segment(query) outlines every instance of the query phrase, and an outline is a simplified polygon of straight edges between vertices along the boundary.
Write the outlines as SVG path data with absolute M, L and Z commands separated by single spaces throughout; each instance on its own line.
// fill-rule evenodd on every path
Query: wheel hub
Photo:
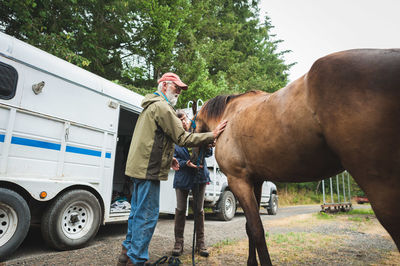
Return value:
M 0 247 L 9 241 L 14 234 L 17 228 L 18 221 L 18 217 L 17 214 L 13 208 L 6 204 L 2 203 L 0 203 Z
M 228 212 L 230 212 L 232 207 L 232 204 L 231 200 L 227 199 L 229 200 L 226 200 L 225 205 L 225 210 Z
M 76 239 L 81 237 L 86 234 L 89 229 L 91 225 L 91 209 L 83 203 L 74 203 L 67 207 L 63 214 L 62 219 L 62 230 L 64 234 L 68 237 L 72 239 Z
M 70 219 L 70 223 L 74 224 L 78 222 L 79 222 L 79 214 L 77 213 L 72 213 Z

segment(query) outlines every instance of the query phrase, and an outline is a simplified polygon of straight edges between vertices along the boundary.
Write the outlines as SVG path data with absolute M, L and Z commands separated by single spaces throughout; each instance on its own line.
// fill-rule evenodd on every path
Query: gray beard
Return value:
M 174 99 L 169 99 L 171 105 L 174 106 L 177 104 L 178 98 L 172 98 Z
M 176 94 L 172 93 L 170 89 L 167 89 L 166 93 L 165 94 L 169 102 L 172 106 L 175 106 L 177 103 L 179 95 L 176 98 Z

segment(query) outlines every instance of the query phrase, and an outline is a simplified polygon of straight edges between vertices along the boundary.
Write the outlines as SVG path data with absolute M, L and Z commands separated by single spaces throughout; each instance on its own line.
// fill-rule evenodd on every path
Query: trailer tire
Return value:
M 220 200 L 219 199 L 217 210 L 218 208 L 218 213 L 217 215 L 220 220 L 226 221 L 230 221 L 234 216 L 236 212 L 236 201 L 235 197 L 231 191 L 227 190 L 223 192 L 223 193 Z
M 0 261 L 2 261 L 10 255 L 18 248 L 25 238 L 28 232 L 30 224 L 31 217 L 30 210 L 24 198 L 17 193 L 11 190 L 3 188 L 0 188 Z
M 278 204 L 278 198 L 276 194 L 271 194 L 270 198 L 269 205 L 267 208 L 267 211 L 269 215 L 275 215 L 277 214 Z
M 100 225 L 101 215 L 101 208 L 98 199 L 91 193 L 85 190 L 73 190 L 65 193 L 55 199 L 48 207 L 42 218 L 41 227 L 42 236 L 48 245 L 58 250 L 69 250 L 83 247 L 91 241 L 97 233 Z

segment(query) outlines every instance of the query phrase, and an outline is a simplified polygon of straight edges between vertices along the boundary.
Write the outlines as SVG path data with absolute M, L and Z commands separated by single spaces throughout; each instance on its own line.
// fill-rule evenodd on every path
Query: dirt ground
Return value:
M 327 220 L 320 220 L 316 215 L 306 214 L 280 220 L 268 222 L 264 222 L 264 228 L 272 228 L 267 231 L 267 243 L 273 265 L 396 265 L 400 265 L 400 254 L 391 238 L 373 215 L 343 215 Z M 227 241 L 211 248 L 210 257 L 206 259 L 198 257 L 197 265 L 246 265 L 248 253 L 248 243 L 247 238 L 239 241 Z M 191 256 L 187 255 L 181 258 L 185 265 L 191 265 Z
M 267 238 L 267 242 L 273 265 L 400 265 L 400 256 L 394 243 L 373 215 L 350 216 L 342 215 L 327 219 L 322 219 L 315 214 L 303 214 L 285 218 L 263 220 Z M 244 222 L 240 217 L 229 224 L 212 221 L 207 221 L 210 229 L 206 228 L 208 242 L 215 243 L 209 248 L 210 258 L 195 257 L 196 265 L 246 265 L 248 244 L 243 226 Z M 123 235 L 101 241 L 82 249 L 70 251 L 56 252 L 9 261 L 1 265 L 116 265 L 116 260 L 120 251 L 120 245 L 123 239 Z M 170 233 L 163 234 L 164 228 L 171 225 L 172 219 L 168 221 L 161 221 L 157 227 L 157 232 L 154 236 L 150 245 L 150 261 L 153 262 L 165 254 L 169 254 L 173 244 Z M 184 265 L 191 265 L 191 229 L 185 231 L 185 254 L 180 258 Z M 212 229 L 216 231 L 227 236 L 217 242 L 213 240 Z

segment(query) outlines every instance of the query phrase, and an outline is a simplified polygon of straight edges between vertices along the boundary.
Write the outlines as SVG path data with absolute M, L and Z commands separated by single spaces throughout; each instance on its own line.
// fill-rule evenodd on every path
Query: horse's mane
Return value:
M 201 112 L 204 117 L 208 119 L 218 118 L 222 115 L 225 110 L 228 103 L 232 100 L 250 93 L 258 93 L 258 91 L 251 91 L 240 94 L 230 95 L 220 95 L 213 98 L 206 102 L 202 108 L 201 107 Z

